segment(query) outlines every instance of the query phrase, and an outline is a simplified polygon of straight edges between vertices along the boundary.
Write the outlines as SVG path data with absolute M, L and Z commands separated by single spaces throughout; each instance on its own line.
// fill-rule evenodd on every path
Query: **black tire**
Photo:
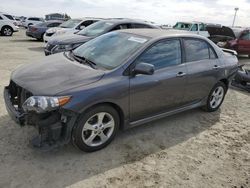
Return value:
M 1 30 L 1 35 L 4 36 L 12 36 L 13 34 L 13 29 L 9 26 L 3 26 Z M 6 32 L 7 31 L 9 32 Z
M 214 86 L 210 92 L 208 97 L 207 100 L 206 104 L 202 109 L 208 112 L 213 112 L 218 110 L 222 104 L 224 100 L 225 96 L 227 92 L 227 87 L 224 83 L 220 81 L 221 82 L 219 82 Z M 220 87 L 221 88 L 223 88 L 224 92 L 221 102 L 217 105 L 219 106 L 213 107 L 212 108 L 211 102 L 213 98 L 213 93 L 216 92 L 214 91 Z
M 74 127 L 72 134 L 72 144 L 81 150 L 87 152 L 93 152 L 102 149 L 111 143 L 113 139 L 114 139 L 116 134 L 119 129 L 120 123 L 120 118 L 118 113 L 115 109 L 108 105 L 102 105 L 98 106 L 91 108 L 81 116 Z M 88 120 L 92 117 L 99 113 L 103 113 L 102 112 L 110 114 L 113 118 L 114 122 L 114 126 L 113 131 L 111 135 L 108 139 L 108 140 L 101 144 L 102 145 L 94 146 L 90 146 L 85 143 L 82 136 L 83 134 L 83 129 Z

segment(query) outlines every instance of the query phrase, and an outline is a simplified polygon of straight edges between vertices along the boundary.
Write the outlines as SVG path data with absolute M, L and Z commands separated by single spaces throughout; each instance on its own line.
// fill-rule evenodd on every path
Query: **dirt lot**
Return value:
M 105 149 L 94 153 L 84 153 L 69 145 L 50 152 L 42 152 L 35 150 L 27 143 L 36 132 L 32 127 L 21 128 L 10 119 L 5 109 L 2 93 L 4 86 L 8 84 L 11 71 L 23 64 L 34 63 L 39 59 L 44 57 L 43 50 L 43 43 L 25 37 L 24 30 L 9 38 L 0 36 L 0 104 L 0 159 L 0 187 L 18 187 L 22 188 L 35 187 L 108 187 L 203 187 L 250 187 L 250 93 L 230 89 L 221 110 L 214 113 L 206 113 L 198 109 L 183 113 L 142 126 L 131 129 L 120 133 L 112 144 Z M 241 62 L 250 62 L 247 58 L 241 58 Z

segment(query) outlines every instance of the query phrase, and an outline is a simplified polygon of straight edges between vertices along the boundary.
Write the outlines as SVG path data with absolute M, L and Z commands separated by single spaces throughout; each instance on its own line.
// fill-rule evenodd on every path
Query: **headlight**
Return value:
M 69 51 L 73 49 L 73 46 L 71 45 L 56 45 L 52 50 L 52 52 L 56 52 Z
M 61 35 L 67 32 L 64 30 L 59 30 L 57 31 L 56 31 L 54 35 L 56 36 L 57 35 Z
M 34 111 L 38 113 L 42 113 L 51 111 L 55 110 L 64 105 L 68 103 L 71 97 L 69 96 L 56 97 L 38 96 L 31 96 L 33 97 L 29 97 L 23 104 L 22 107 L 25 112 Z

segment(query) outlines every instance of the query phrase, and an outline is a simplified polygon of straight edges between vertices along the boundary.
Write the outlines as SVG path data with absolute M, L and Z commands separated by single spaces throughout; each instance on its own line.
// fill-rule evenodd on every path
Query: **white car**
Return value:
M 81 19 L 71 19 L 63 23 L 58 27 L 52 28 L 47 30 L 44 35 L 44 42 L 47 43 L 52 37 L 64 34 L 72 34 L 76 33 L 81 30 L 90 25 L 100 20 L 101 19 L 95 18 L 85 18 Z
M 173 29 L 182 30 L 186 30 L 192 33 L 204 36 L 204 37 L 208 37 L 210 36 L 207 30 L 206 29 L 207 24 L 206 23 L 198 22 L 177 22 L 173 28 Z
M 14 19 L 13 16 L 9 15 L 10 14 L 0 13 L 0 29 L 1 35 L 6 36 L 12 36 L 13 32 L 17 32 L 19 28 L 17 25 L 17 24 Z
M 26 28 L 27 28 L 31 25 L 34 25 L 44 22 L 44 19 L 43 18 L 35 17 L 27 17 L 22 23 L 22 25 Z

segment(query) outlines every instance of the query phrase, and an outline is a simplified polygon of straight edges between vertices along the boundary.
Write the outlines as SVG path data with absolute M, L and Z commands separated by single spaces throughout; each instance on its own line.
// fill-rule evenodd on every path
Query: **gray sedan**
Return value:
M 55 20 L 53 21 L 49 21 L 34 25 L 32 25 L 28 26 L 27 30 L 26 31 L 26 36 L 30 37 L 35 38 L 38 40 L 39 40 L 43 41 L 43 37 L 47 29 L 55 27 L 57 27 L 65 21 L 59 20 Z
M 80 149 L 89 152 L 98 150 L 108 145 L 114 138 L 118 130 L 132 127 L 187 110 L 200 107 L 209 112 L 216 111 L 222 104 L 230 83 L 236 72 L 238 62 L 235 52 L 228 50 L 224 52 L 213 43 L 204 37 L 179 31 L 166 31 L 155 29 L 133 29 L 111 32 L 89 41 L 73 51 L 61 53 L 47 57 L 40 63 L 23 66 L 12 73 L 10 84 L 5 89 L 4 96 L 7 109 L 11 117 L 21 125 L 33 125 L 38 128 L 39 134 L 33 141 L 34 146 L 42 148 L 50 148 L 72 142 Z

